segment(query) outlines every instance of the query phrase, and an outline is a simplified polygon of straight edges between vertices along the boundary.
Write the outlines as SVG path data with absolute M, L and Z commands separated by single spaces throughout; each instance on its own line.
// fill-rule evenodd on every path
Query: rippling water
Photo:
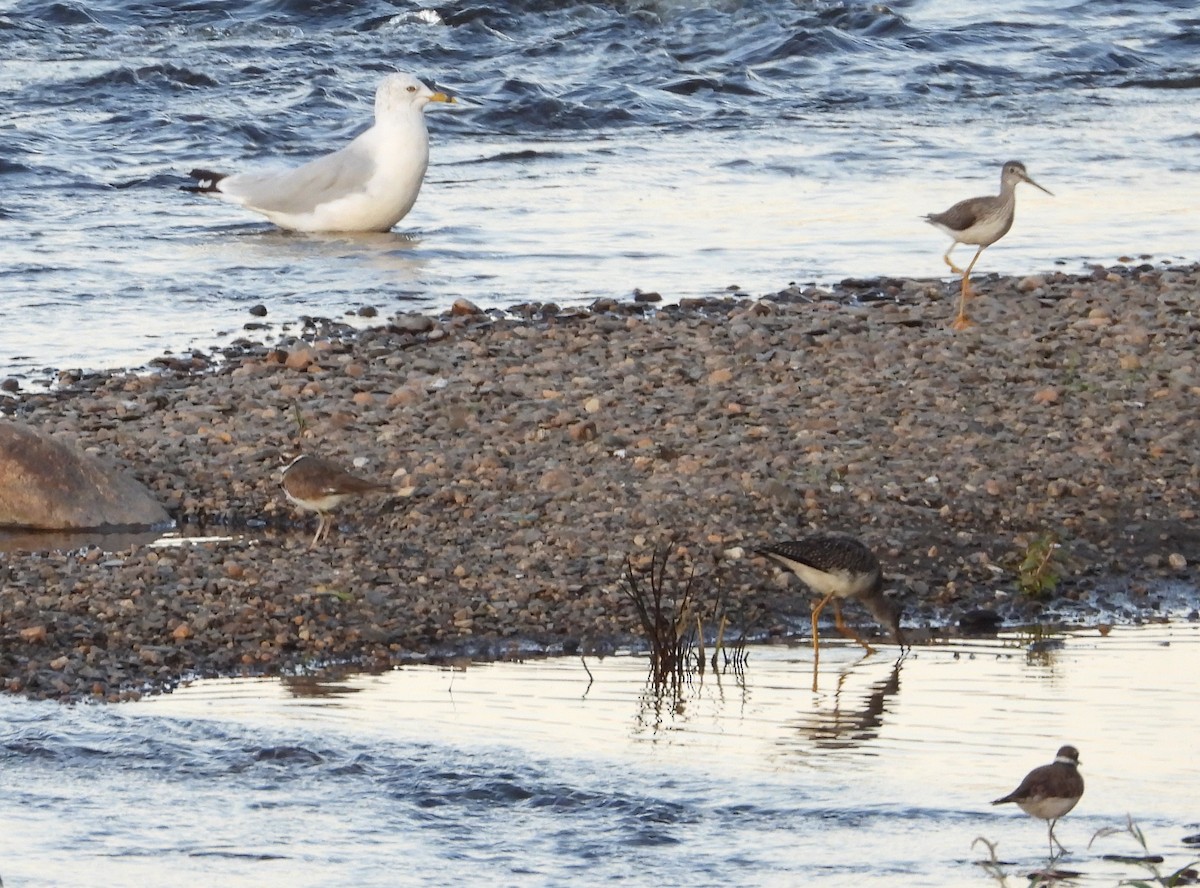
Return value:
M 239 333 L 251 306 L 264 304 L 275 324 L 372 305 L 384 312 L 442 309 L 459 296 L 499 308 L 527 301 L 577 303 L 651 289 L 671 298 L 719 293 L 733 285 L 758 295 L 800 281 L 859 275 L 940 276 L 944 237 L 918 218 L 963 197 L 995 191 L 1001 161 L 1018 157 L 1056 197 L 1025 189 L 1015 230 L 981 262 L 981 271 L 1036 271 L 1146 253 L 1160 260 L 1195 257 L 1200 135 L 1195 110 L 1200 22 L 1192 2 L 1048 4 L 1010 0 L 978 6 L 928 0 L 893 3 L 661 0 L 657 2 L 367 3 L 246 2 L 82 3 L 29 0 L 0 4 L 0 347 L 0 372 L 139 364 L 167 349 L 207 348 Z M 365 237 L 286 236 L 244 211 L 177 191 L 188 168 L 299 162 L 343 143 L 367 125 L 375 85 L 385 70 L 408 69 L 459 95 L 460 106 L 431 109 L 432 165 L 416 209 L 390 235 Z
M 1056 832 L 1072 853 L 1063 864 L 1100 886 L 1141 873 L 1135 866 L 1103 860 L 1101 855 L 1138 850 L 1128 835 L 1091 840 L 1096 831 L 1135 819 L 1155 851 L 1176 867 L 1195 858 L 1181 839 L 1197 831 L 1194 682 L 1200 663 L 1200 626 L 1185 624 L 1072 635 L 1035 653 L 1019 638 L 925 646 L 899 662 L 833 641 L 822 653 L 819 692 L 811 692 L 811 654 L 807 648 L 754 647 L 744 676 L 707 674 L 672 703 L 647 691 L 644 659 L 623 656 L 588 662 L 593 682 L 579 660 L 418 668 L 339 681 L 214 681 L 132 705 L 66 707 L 0 697 L 0 875 L 12 886 L 80 884 L 80 875 L 105 886 L 180 885 L 591 885 L 619 881 L 637 885 L 996 885 L 975 863 L 986 854 L 971 843 L 981 835 L 996 843 L 1011 886 L 1045 861 L 1046 827 L 1015 810 L 988 805 L 1066 741 L 1080 747 L 1087 794 Z

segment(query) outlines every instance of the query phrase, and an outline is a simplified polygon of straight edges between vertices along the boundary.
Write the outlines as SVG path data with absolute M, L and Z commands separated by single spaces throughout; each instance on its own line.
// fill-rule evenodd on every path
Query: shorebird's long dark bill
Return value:
M 1055 196 L 1049 190 L 1039 184 L 1027 175 L 1022 175 L 1023 181 L 1041 190 L 1045 193 L 1051 196 Z

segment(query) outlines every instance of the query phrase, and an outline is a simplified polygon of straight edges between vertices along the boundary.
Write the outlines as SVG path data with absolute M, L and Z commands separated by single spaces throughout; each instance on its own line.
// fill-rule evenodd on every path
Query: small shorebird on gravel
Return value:
M 972 324 L 966 314 L 966 301 L 972 294 L 969 280 L 972 269 L 983 250 L 1003 237 L 1010 229 L 1015 216 L 1015 187 L 1023 181 L 1051 195 L 1050 192 L 1030 178 L 1023 163 L 1011 160 L 1003 165 L 1000 195 L 971 198 L 958 202 L 944 212 L 926 215 L 924 220 L 954 238 L 943 259 L 953 272 L 962 276 L 959 312 L 951 326 L 955 329 L 962 329 Z M 957 267 L 951 259 L 951 251 L 960 243 L 979 246 L 966 271 Z
M 296 458 L 283 470 L 282 487 L 288 499 L 303 509 L 316 512 L 319 517 L 318 529 L 309 547 L 314 549 L 324 534 L 326 540 L 332 523 L 332 511 L 349 498 L 370 493 L 392 490 L 390 485 L 364 479 L 350 473 L 331 461 L 308 455 L 301 455 Z
M 992 802 L 993 806 L 1014 801 L 1025 813 L 1049 822 L 1050 855 L 1053 859 L 1055 844 L 1064 854 L 1066 850 L 1054 835 L 1054 827 L 1058 819 L 1070 812 L 1079 801 L 1084 791 L 1084 781 L 1078 770 L 1079 752 L 1074 746 L 1064 745 L 1059 749 L 1053 762 L 1036 768 L 1029 772 L 1016 789 L 1007 795 Z
M 798 540 L 760 547 L 756 551 L 792 572 L 822 598 L 812 606 L 811 619 L 814 662 L 819 655 L 818 618 L 823 608 L 832 601 L 835 615 L 835 626 L 841 634 L 855 640 L 870 653 L 875 652 L 871 645 L 843 623 L 839 601 L 852 598 L 861 601 L 875 619 L 889 631 L 897 644 L 903 645 L 899 605 L 884 595 L 881 566 L 875 554 L 856 538 L 838 534 L 817 534 Z

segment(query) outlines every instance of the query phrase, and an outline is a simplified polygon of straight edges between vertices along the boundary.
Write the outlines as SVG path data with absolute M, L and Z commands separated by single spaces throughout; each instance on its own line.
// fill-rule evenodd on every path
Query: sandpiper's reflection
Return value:
M 345 681 L 352 673 L 348 672 L 339 674 L 317 676 L 313 675 L 285 676 L 280 679 L 281 685 L 293 698 L 335 698 L 359 693 L 363 688 L 350 685 Z
M 876 738 L 883 723 L 889 699 L 899 692 L 901 668 L 908 654 L 906 650 L 895 661 L 887 677 L 869 685 L 865 694 L 850 689 L 851 679 L 856 673 L 856 667 L 869 657 L 864 657 L 839 673 L 834 692 L 815 698 L 812 710 L 795 724 L 796 731 L 814 746 L 821 749 L 855 747 Z
M 1058 655 L 1066 649 L 1066 642 L 1064 638 L 1043 637 L 1032 640 L 1026 647 L 1026 660 L 1028 665 L 1051 669 L 1057 665 Z

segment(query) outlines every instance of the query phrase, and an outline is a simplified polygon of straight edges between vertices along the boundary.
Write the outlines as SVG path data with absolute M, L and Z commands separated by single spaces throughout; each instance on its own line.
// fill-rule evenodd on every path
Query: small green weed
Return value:
M 1053 593 L 1061 577 L 1062 568 L 1061 559 L 1061 546 L 1056 535 L 1050 531 L 1036 537 L 1028 544 L 1023 558 L 1018 567 L 1018 585 L 1022 593 L 1034 599 L 1042 599 Z

